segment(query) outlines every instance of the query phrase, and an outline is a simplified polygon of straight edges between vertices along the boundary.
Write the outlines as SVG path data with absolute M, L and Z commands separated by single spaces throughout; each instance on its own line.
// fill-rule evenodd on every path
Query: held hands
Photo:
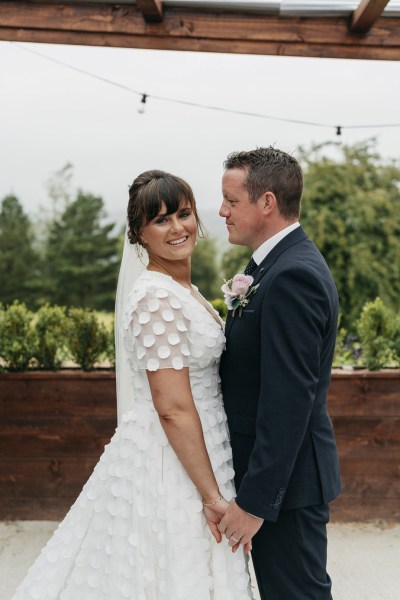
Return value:
M 211 506 L 207 506 L 203 505 L 204 512 L 207 522 L 212 534 L 218 543 L 220 543 L 222 539 L 222 536 L 218 528 L 218 524 L 221 520 L 229 506 L 229 503 L 222 497 L 220 500 Z
M 218 524 L 218 531 L 226 536 L 233 551 L 235 552 L 240 545 L 244 545 L 245 550 L 248 544 L 251 544 L 251 540 L 261 527 L 264 521 L 263 519 L 251 515 L 239 507 L 234 500 L 226 510 L 223 517 Z
M 221 530 L 220 524 L 222 521 L 225 514 L 229 509 L 231 505 L 223 498 L 222 498 L 211 506 L 204 506 L 204 512 L 207 522 L 212 534 L 219 544 L 222 540 L 222 535 L 220 535 L 226 531 Z M 243 544 L 245 553 L 249 554 L 251 549 L 252 549 L 251 538 L 244 544 L 238 537 L 239 541 L 236 542 L 229 538 L 229 544 L 232 548 L 232 552 L 236 552 L 240 545 Z M 259 520 L 254 518 L 254 520 Z

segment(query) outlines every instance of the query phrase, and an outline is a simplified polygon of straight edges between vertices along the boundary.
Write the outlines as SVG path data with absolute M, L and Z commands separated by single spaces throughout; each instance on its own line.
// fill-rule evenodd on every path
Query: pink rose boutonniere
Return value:
M 229 310 L 233 310 L 232 315 L 235 316 L 235 311 L 239 308 L 239 317 L 241 316 L 243 309 L 250 301 L 251 296 L 255 293 L 260 284 L 252 287 L 254 277 L 242 274 L 237 274 L 230 280 L 225 282 L 221 289 L 224 294 L 224 300 Z

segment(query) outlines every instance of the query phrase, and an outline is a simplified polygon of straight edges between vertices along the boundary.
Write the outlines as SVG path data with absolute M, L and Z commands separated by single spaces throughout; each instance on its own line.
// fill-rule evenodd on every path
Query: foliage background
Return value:
M 386 162 L 376 153 L 373 140 L 351 146 L 338 146 L 333 156 L 329 156 L 332 145 L 315 146 L 309 151 L 301 150 L 301 160 L 305 173 L 305 182 L 302 206 L 302 224 L 309 236 L 315 243 L 325 258 L 335 279 L 339 294 L 343 324 L 351 328 L 365 303 L 380 296 L 387 306 L 398 311 L 400 294 L 400 168 L 392 161 Z
M 400 282 L 400 165 L 394 161 L 385 160 L 377 153 L 374 139 L 353 145 L 327 144 L 301 149 L 299 158 L 304 170 L 304 187 L 301 222 L 307 233 L 323 254 L 334 276 L 338 288 L 342 317 L 341 326 L 348 336 L 358 336 L 357 320 L 365 303 L 379 297 L 388 309 L 399 314 Z M 121 224 L 110 223 L 105 212 L 102 198 L 83 190 L 71 191 L 72 164 L 67 164 L 48 179 L 48 194 L 51 208 L 35 219 L 25 213 L 19 200 L 12 195 L 3 198 L 0 208 L 0 303 L 7 307 L 16 299 L 35 310 L 46 304 L 95 309 L 107 313 L 112 313 L 124 230 Z M 250 248 L 229 246 L 224 238 L 209 237 L 198 241 L 192 260 L 192 280 L 208 299 L 222 298 L 221 283 L 243 269 L 251 254 Z

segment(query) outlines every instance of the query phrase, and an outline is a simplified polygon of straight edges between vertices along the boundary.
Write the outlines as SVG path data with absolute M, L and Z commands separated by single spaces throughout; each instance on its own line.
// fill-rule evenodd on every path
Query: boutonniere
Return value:
M 231 279 L 225 282 L 221 289 L 224 294 L 224 300 L 229 310 L 232 310 L 232 315 L 235 316 L 236 309 L 239 309 L 239 317 L 241 316 L 243 309 L 250 301 L 250 299 L 258 289 L 259 285 L 251 287 L 254 280 L 254 277 L 242 274 L 237 274 Z

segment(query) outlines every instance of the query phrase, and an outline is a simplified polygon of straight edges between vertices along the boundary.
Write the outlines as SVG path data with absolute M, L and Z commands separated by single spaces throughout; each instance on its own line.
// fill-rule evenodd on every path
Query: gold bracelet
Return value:
M 210 502 L 203 502 L 203 505 L 207 507 L 213 506 L 214 505 L 219 502 L 219 501 L 223 499 L 223 497 L 221 494 L 220 496 L 214 499 L 209 499 L 212 501 Z

